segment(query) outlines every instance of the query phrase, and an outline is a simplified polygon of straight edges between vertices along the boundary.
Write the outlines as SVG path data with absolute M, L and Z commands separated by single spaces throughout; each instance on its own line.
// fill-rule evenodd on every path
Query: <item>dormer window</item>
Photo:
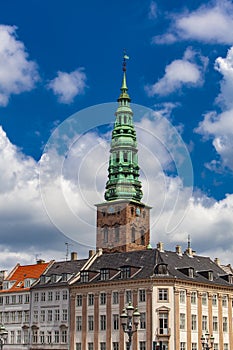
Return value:
M 24 286 L 25 288 L 29 288 L 30 287 L 32 283 L 31 279 L 25 279 L 24 282 Z
M 55 283 L 59 280 L 60 276 L 55 274 L 54 273 L 51 277 L 51 282 L 54 283 Z
M 198 273 L 209 280 L 209 281 L 213 281 L 213 271 L 211 270 L 208 270 L 204 271 L 199 271 Z
M 3 288 L 4 290 L 9 289 L 9 282 L 8 281 L 4 281 L 3 284 Z
M 130 266 L 123 266 L 125 267 L 121 267 L 121 278 L 123 279 L 130 278 L 131 272 L 131 270 Z
M 80 278 L 81 276 L 81 282 L 84 283 L 89 281 L 89 272 L 87 271 L 81 271 Z
M 168 265 L 164 263 L 160 263 L 156 265 L 155 270 L 155 274 L 158 275 L 167 275 L 168 273 L 167 266 Z
M 101 269 L 100 272 L 100 279 L 101 281 L 108 280 L 109 280 L 109 269 Z
M 62 282 L 64 282 L 68 281 L 71 275 L 67 273 L 62 273 Z

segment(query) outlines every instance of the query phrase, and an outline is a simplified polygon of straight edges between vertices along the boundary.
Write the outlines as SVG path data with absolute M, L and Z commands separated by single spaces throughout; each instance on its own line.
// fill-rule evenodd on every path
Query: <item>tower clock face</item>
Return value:
M 109 206 L 108 209 L 108 213 L 112 214 L 113 212 L 114 214 L 115 210 L 114 206 Z

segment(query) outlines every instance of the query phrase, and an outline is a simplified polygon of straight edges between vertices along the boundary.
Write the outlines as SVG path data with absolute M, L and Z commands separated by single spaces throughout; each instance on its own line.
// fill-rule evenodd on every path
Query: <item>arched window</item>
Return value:
M 135 232 L 135 228 L 133 227 L 132 226 L 131 233 L 131 242 L 134 243 L 135 243 L 136 236 Z

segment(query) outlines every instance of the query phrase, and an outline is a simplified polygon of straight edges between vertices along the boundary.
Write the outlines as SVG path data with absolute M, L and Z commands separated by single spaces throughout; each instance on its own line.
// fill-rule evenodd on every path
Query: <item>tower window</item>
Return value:
M 135 234 L 135 229 L 136 228 L 132 227 L 131 232 L 131 242 L 134 243 L 135 243 L 135 237 L 136 239 Z
M 108 227 L 104 227 L 104 243 L 107 243 L 108 241 Z
M 141 231 L 141 245 L 145 245 L 145 235 L 143 231 Z
M 128 153 L 126 152 L 124 152 L 123 155 L 124 162 L 127 162 L 128 160 Z
M 131 207 L 131 215 L 134 215 L 134 207 Z
M 118 164 L 120 159 L 119 156 L 119 152 L 117 152 L 116 155 L 116 161 Z
M 127 121 L 127 117 L 128 116 L 124 115 L 124 122 L 126 125 Z
M 119 233 L 120 229 L 119 231 L 119 226 L 115 226 L 114 230 L 115 232 L 115 242 L 119 242 L 120 236 L 119 238 Z

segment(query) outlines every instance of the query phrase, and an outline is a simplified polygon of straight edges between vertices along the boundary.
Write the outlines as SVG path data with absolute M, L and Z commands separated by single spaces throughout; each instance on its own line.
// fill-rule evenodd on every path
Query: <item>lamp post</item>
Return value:
M 6 329 L 4 325 L 0 325 L 0 350 L 4 349 L 3 348 L 3 346 L 6 340 L 8 335 L 8 331 Z
M 201 338 L 202 348 L 204 350 L 209 350 L 213 348 L 214 342 L 214 338 L 212 334 L 211 337 L 207 330 L 207 332 L 206 332 L 204 336 L 203 334 Z
M 128 336 L 128 350 L 130 350 L 132 342 L 132 337 L 135 332 L 137 332 L 138 327 L 140 320 L 140 314 L 137 308 L 134 308 L 131 303 L 130 301 L 128 305 L 123 310 L 121 316 L 120 314 L 121 323 L 124 333 L 126 333 Z

